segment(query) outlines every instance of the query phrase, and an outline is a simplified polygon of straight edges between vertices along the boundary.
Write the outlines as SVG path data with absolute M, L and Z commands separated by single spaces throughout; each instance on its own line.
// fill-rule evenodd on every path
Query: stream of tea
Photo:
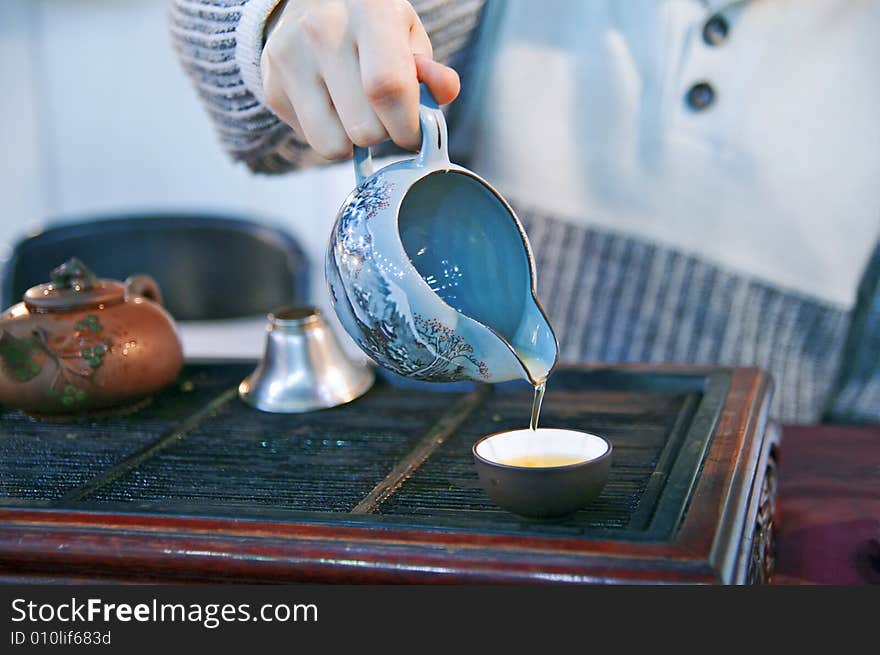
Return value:
M 546 386 L 546 380 L 544 380 L 534 386 L 534 394 L 530 422 L 530 429 L 533 431 L 537 430 L 540 413 Z
M 529 454 L 505 459 L 501 463 L 511 466 L 539 468 L 565 466 L 578 463 L 584 460 L 580 457 L 567 454 L 543 453 L 531 453 Z M 534 394 L 530 422 L 530 430 L 534 431 L 538 430 L 538 423 L 546 386 L 546 379 L 538 384 L 534 385 Z

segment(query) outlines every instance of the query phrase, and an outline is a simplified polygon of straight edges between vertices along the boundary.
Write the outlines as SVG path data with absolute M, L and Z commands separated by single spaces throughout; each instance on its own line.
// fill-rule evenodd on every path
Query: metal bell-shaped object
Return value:
M 373 384 L 375 377 L 371 366 L 364 362 L 355 362 L 348 357 L 318 309 L 313 307 L 288 307 L 268 314 L 267 336 L 263 359 L 251 375 L 239 384 L 239 395 L 244 402 L 262 411 L 280 413 L 300 413 L 337 406 L 351 401 L 364 394 Z

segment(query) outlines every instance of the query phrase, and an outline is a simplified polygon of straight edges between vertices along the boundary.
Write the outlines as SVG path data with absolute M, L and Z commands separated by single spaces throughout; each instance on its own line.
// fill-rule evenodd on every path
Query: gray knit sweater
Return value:
M 878 247 L 860 287 L 858 303 L 852 312 L 800 294 L 788 292 L 725 270 L 707 261 L 627 235 L 575 226 L 531 208 L 518 207 L 537 258 L 539 293 L 558 334 L 564 361 L 625 362 L 633 361 L 757 365 L 771 371 L 777 384 L 772 413 L 784 421 L 813 422 L 822 418 L 853 421 L 880 421 L 880 251 Z M 259 68 L 265 21 L 279 0 L 170 0 L 170 25 L 175 46 L 230 155 L 257 172 L 281 172 L 323 161 L 266 107 L 262 93 Z M 411 0 L 432 40 L 436 58 L 457 67 L 466 86 L 484 0 Z

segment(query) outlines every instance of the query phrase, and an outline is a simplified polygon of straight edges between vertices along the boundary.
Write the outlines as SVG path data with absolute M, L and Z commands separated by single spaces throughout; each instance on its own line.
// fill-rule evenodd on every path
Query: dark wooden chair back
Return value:
M 124 279 L 132 274 L 145 273 L 155 278 L 161 289 L 166 309 L 178 320 L 215 320 L 259 315 L 283 305 L 306 303 L 308 294 L 308 265 L 304 254 L 294 239 L 284 231 L 247 220 L 209 216 L 165 214 L 129 216 L 55 225 L 18 243 L 5 267 L 2 289 L 2 307 L 19 302 L 23 293 L 33 285 L 48 281 L 50 270 L 72 257 L 79 257 L 98 277 Z

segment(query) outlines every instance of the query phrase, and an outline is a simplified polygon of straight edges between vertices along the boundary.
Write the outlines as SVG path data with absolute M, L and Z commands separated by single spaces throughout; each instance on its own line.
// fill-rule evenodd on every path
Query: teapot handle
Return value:
M 162 304 L 162 295 L 159 287 L 156 281 L 150 276 L 141 274 L 128 277 L 124 283 L 127 295 L 130 296 L 142 296 L 160 305 Z
M 447 133 L 445 118 L 427 86 L 423 82 L 420 86 L 420 96 L 419 119 L 422 136 L 422 144 L 418 155 L 415 160 L 417 167 L 441 167 L 450 163 L 448 152 Z M 355 146 L 353 159 L 357 183 L 358 187 L 374 172 L 370 148 Z

